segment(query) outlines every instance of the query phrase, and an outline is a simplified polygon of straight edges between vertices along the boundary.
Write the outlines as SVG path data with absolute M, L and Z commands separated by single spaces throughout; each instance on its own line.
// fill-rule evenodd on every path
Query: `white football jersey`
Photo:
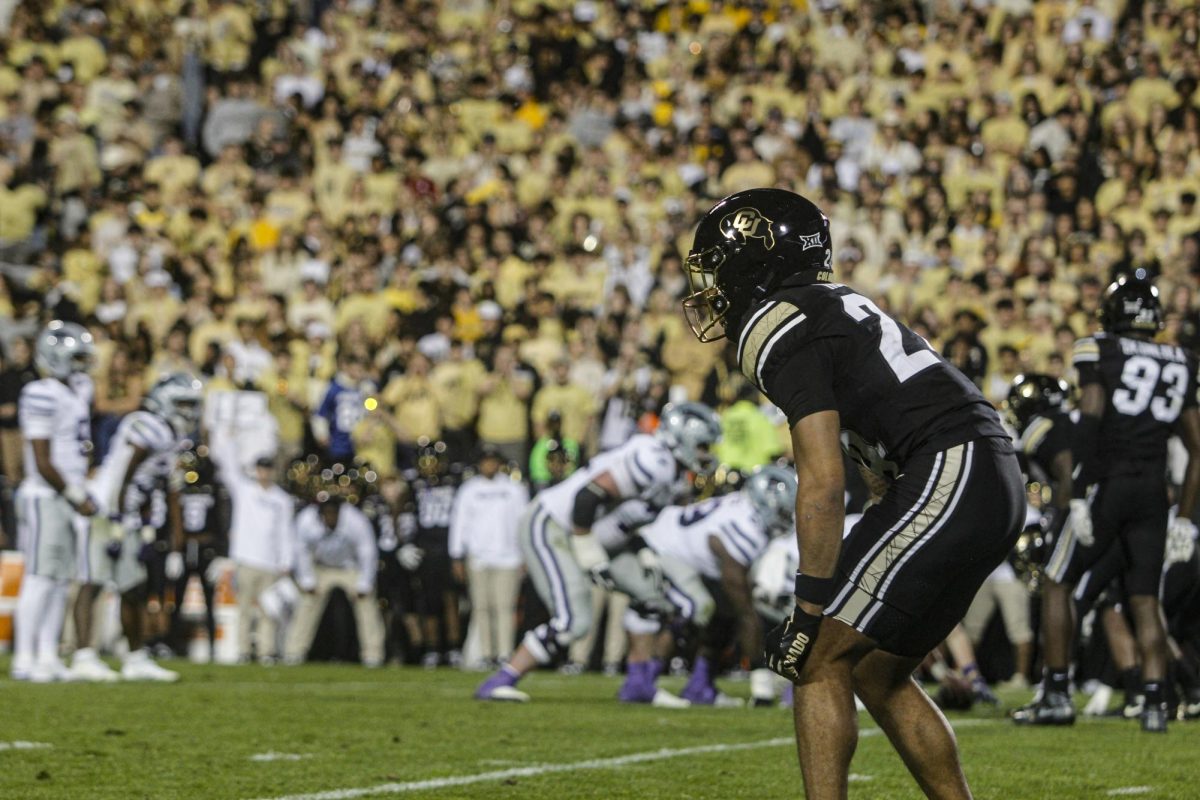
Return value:
M 119 493 L 128 467 L 136 451 L 140 449 L 147 451 L 146 457 L 137 467 L 130 483 L 147 495 L 158 480 L 169 476 L 175 467 L 178 442 L 175 432 L 166 420 L 148 411 L 139 410 L 130 413 L 122 419 L 111 441 L 107 454 L 89 484 L 89 492 L 98 504 L 99 512 L 103 514 L 124 511 Z
M 756 594 L 774 599 L 790 596 L 793 591 L 795 574 L 799 569 L 799 547 L 796 535 L 784 535 L 774 538 L 753 566 L 750 575 Z M 861 518 L 861 514 L 846 513 L 844 522 L 843 539 L 847 537 Z
M 26 488 L 54 491 L 38 472 L 31 444 L 31 440 L 50 440 L 50 462 L 69 486 L 83 483 L 88 469 L 88 454 L 91 448 L 90 410 L 94 388 L 90 378 L 84 375 L 72 376 L 71 385 L 53 378 L 44 378 L 29 383 L 21 390 L 18 403 L 19 426 L 24 443 L 24 484 Z
M 655 437 L 644 434 L 634 436 L 622 446 L 600 454 L 561 483 L 543 490 L 535 499 L 556 523 L 568 530 L 573 529 L 572 512 L 577 494 L 591 482 L 604 473 L 611 475 L 619 493 L 618 501 L 641 499 L 657 509 L 667 505 L 682 490 L 680 470 L 669 448 Z
M 719 564 L 709 545 L 709 536 L 716 536 L 730 556 L 741 565 L 749 567 L 767 547 L 770 538 L 747 496 L 741 491 L 684 507 L 674 506 L 666 508 L 654 522 L 642 529 L 641 534 L 647 543 L 658 553 L 675 558 L 708 578 L 716 579 L 720 577 Z

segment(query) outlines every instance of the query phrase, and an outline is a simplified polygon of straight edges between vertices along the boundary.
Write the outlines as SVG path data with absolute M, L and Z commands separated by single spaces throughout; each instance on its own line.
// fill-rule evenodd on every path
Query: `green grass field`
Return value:
M 439 798 L 790 798 L 802 796 L 791 737 L 790 712 L 779 709 L 692 709 L 673 711 L 621 706 L 615 700 L 617 679 L 538 674 L 525 683 L 535 699 L 526 706 L 481 704 L 469 699 L 479 675 L 391 668 L 371 672 L 354 666 L 256 667 L 202 667 L 173 663 L 185 678 L 177 685 L 27 685 L 0 679 L 0 793 L 3 800 L 138 798 L 323 798 L 327 800 L 400 795 Z M 1175 724 L 1165 738 L 1140 735 L 1135 725 L 1117 720 L 1087 721 L 1065 730 L 1017 730 L 999 710 L 954 716 L 969 778 L 979 798 L 1087 798 L 1134 795 L 1156 798 L 1199 797 L 1200 724 Z M 920 796 L 887 742 L 864 714 L 861 742 L 852 766 L 852 798 L 908 798 Z M 744 695 L 747 684 L 723 683 L 726 692 Z M 1010 706 L 1025 696 L 1008 696 Z

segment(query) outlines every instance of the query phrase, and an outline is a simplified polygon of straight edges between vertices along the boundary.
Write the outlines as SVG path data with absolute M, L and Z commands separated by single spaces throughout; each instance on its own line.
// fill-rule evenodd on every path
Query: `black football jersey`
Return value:
M 1129 337 L 1098 333 L 1077 341 L 1072 355 L 1081 388 L 1099 383 L 1105 391 L 1106 403 L 1100 426 L 1095 475 L 1089 476 L 1097 480 L 1109 475 L 1138 473 L 1146 462 L 1165 462 L 1168 439 L 1183 410 L 1197 406 L 1197 357 L 1181 347 Z
M 1056 457 L 1064 451 L 1070 451 L 1074 423 L 1069 413 L 1065 411 L 1055 411 L 1045 414 L 1034 415 L 1020 436 L 1019 445 L 1020 453 L 1029 467 L 1027 471 L 1032 479 L 1043 481 L 1050 480 L 1053 473 L 1052 465 Z
M 895 479 L 908 459 L 917 453 L 938 451 L 978 438 L 993 437 L 1011 442 L 996 412 L 972 382 L 935 352 L 925 340 L 881 311 L 871 300 L 840 284 L 814 284 L 782 289 L 748 312 L 738 340 L 738 360 L 743 374 L 786 414 L 790 425 L 818 411 L 837 410 L 843 431 L 843 445 L 849 455 L 878 474 Z
M 413 539 L 419 546 L 444 549 L 448 547 L 449 528 L 454 499 L 458 486 L 457 476 L 449 474 L 432 480 L 421 477 L 411 478 L 409 482 L 413 531 Z

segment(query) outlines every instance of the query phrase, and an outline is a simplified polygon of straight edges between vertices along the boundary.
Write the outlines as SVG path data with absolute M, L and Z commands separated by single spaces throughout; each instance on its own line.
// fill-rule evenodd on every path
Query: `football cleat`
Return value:
M 116 682 L 120 679 L 120 675 L 101 660 L 92 648 L 81 648 L 75 652 L 70 670 L 70 677 L 72 681 L 104 683 Z
M 32 671 L 32 663 L 24 659 L 20 660 L 14 659 L 10 667 L 10 678 L 15 681 L 26 681 L 30 680 L 30 674 Z
M 1070 696 L 1063 692 L 1047 691 L 1044 695 L 1033 702 L 1012 712 L 1012 718 L 1015 723 L 1021 725 L 1072 725 L 1075 720 L 1075 710 L 1072 704 Z
M 1159 703 L 1157 704 L 1145 704 L 1140 715 L 1141 731 L 1149 733 L 1166 733 L 1169 714 L 1167 703 Z
M 56 657 L 45 659 L 38 659 L 29 673 L 28 680 L 33 683 L 67 682 L 70 678 L 69 669 Z
M 436 669 L 439 665 L 441 660 L 439 652 L 432 651 L 424 654 L 421 661 L 422 667 L 428 670 Z
M 675 709 L 690 707 L 690 702 L 664 689 L 657 688 L 651 701 L 652 707 L 660 708 Z
M 485 692 L 482 687 L 476 693 L 475 698 L 481 700 L 524 703 L 530 700 L 529 695 L 513 686 L 500 685 L 492 688 Z
M 996 706 L 1000 705 L 1000 700 L 991 689 L 985 681 L 976 681 L 973 685 L 973 693 L 976 701 L 987 705 Z
M 1127 700 L 1121 711 L 1121 715 L 1126 719 L 1137 719 L 1141 718 L 1145 707 L 1145 698 L 1143 694 L 1138 694 L 1131 700 Z
M 161 667 L 153 661 L 145 650 L 137 650 L 129 654 L 124 663 L 121 670 L 121 679 L 127 681 L 166 682 L 175 682 L 179 680 L 179 674 Z

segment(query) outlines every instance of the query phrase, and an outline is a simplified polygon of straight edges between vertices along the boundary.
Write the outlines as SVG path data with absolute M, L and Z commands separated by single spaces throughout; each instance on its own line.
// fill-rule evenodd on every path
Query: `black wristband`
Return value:
M 794 594 L 798 599 L 823 607 L 827 605 L 832 598 L 838 584 L 837 577 L 833 576 L 822 578 L 806 575 L 798 570 L 795 577 Z

